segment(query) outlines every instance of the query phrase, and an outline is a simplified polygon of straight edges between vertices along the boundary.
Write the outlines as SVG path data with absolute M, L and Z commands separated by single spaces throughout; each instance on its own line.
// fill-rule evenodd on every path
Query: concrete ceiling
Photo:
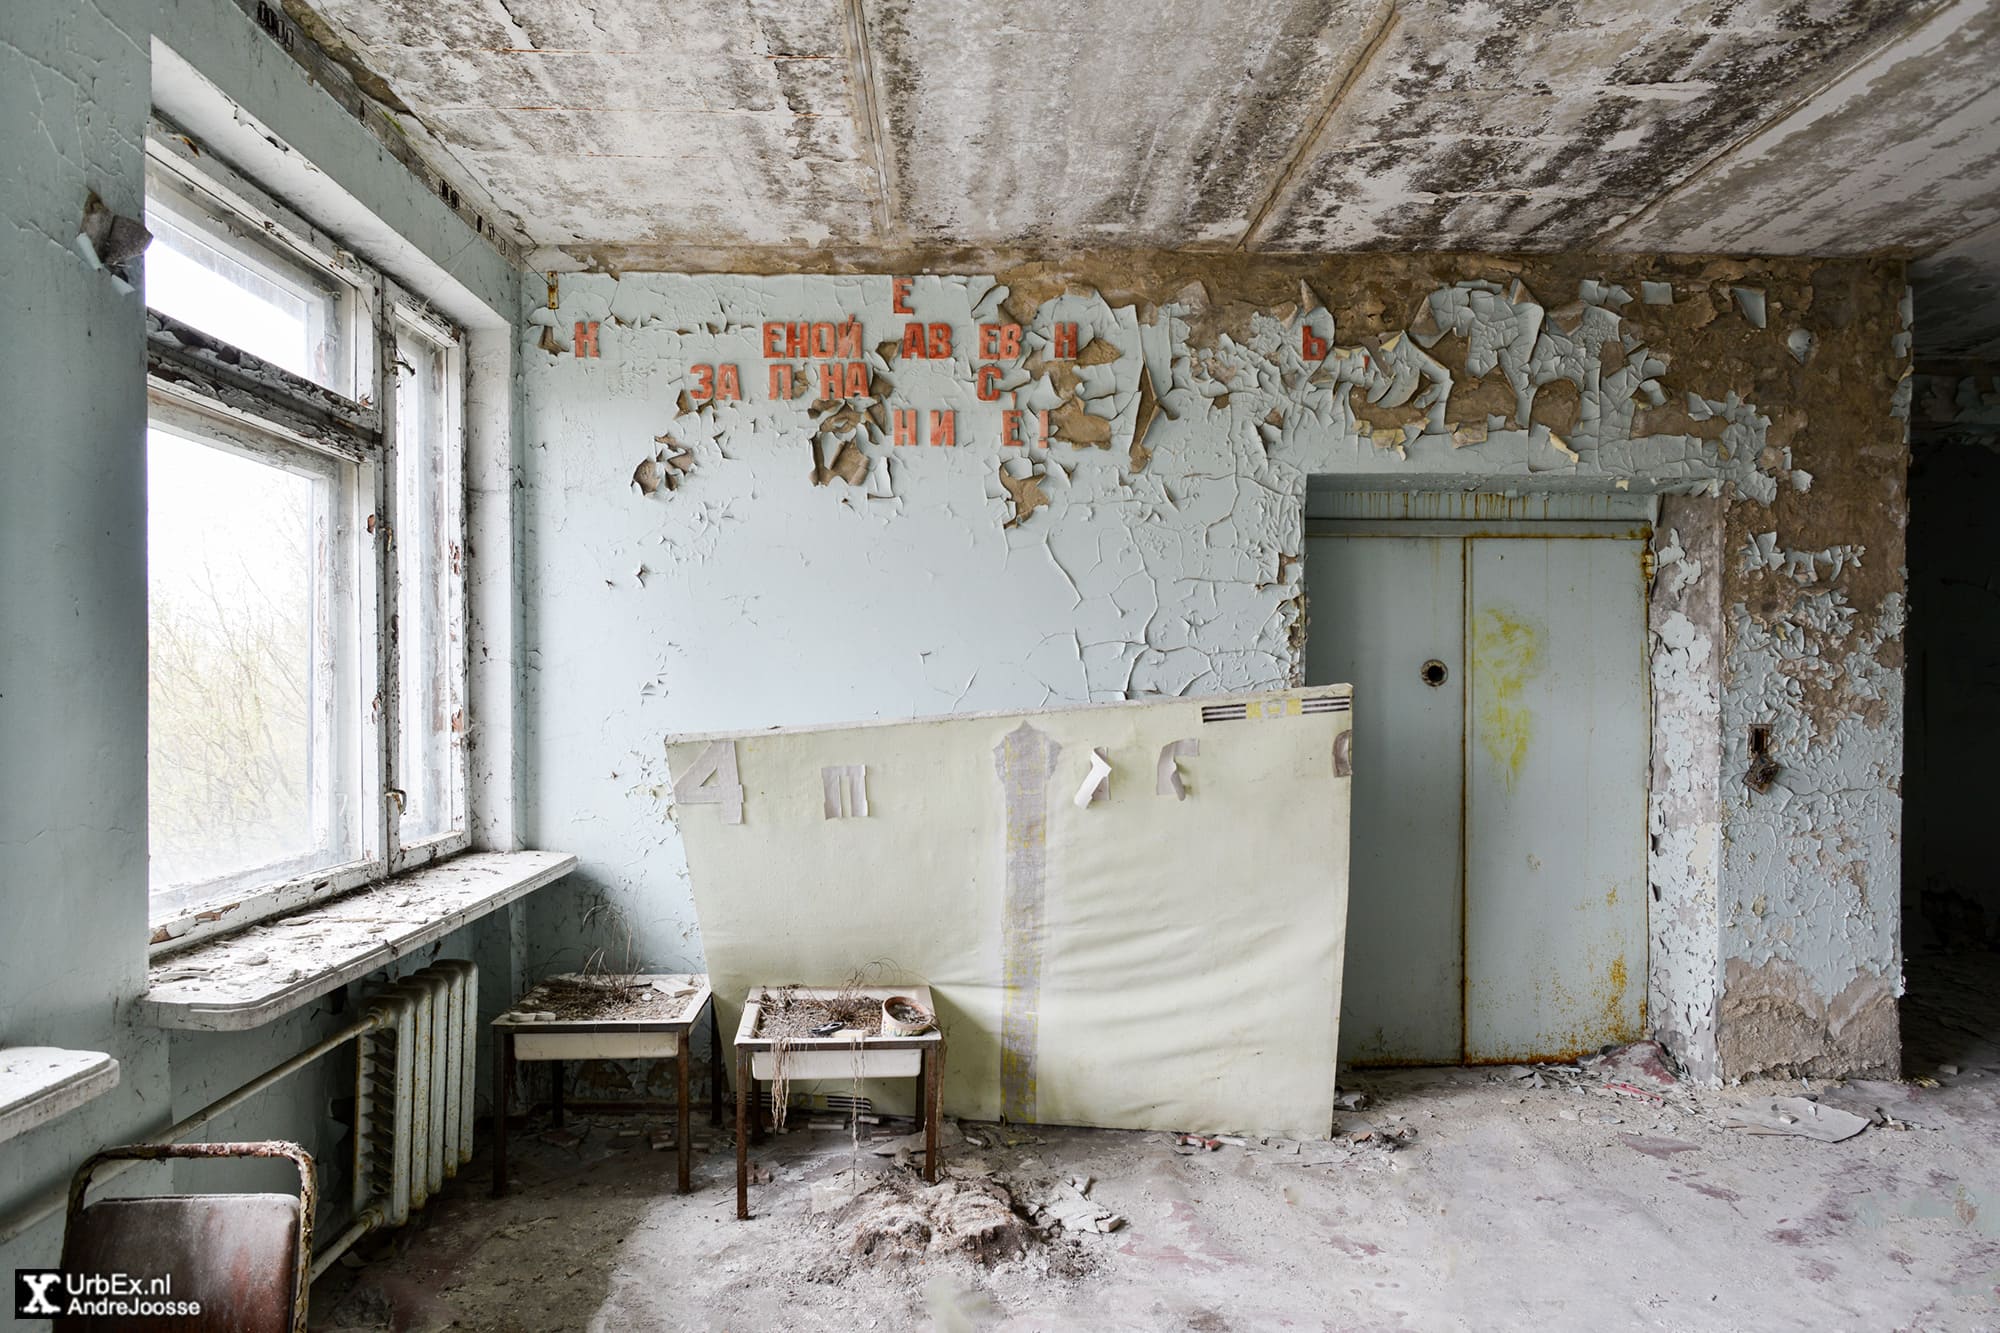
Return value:
M 383 102 L 420 122 L 526 246 L 614 263 L 711 268 L 938 249 L 1581 250 L 1941 256 L 1916 272 L 1951 275 L 1920 294 L 1920 344 L 1935 357 L 1994 351 L 2000 321 L 1970 284 L 2000 277 L 2000 0 L 1156 0 L 469 0 L 312 0 L 316 32 Z M 1923 320 L 1930 298 L 1950 318 Z

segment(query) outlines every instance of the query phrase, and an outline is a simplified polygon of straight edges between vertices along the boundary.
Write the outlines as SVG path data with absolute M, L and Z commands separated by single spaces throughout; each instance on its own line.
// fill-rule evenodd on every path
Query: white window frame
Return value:
M 357 395 L 330 390 L 151 310 L 147 312 L 149 417 L 179 431 L 201 433 L 248 454 L 295 457 L 300 449 L 339 463 L 353 479 L 350 495 L 352 589 L 335 590 L 354 609 L 356 661 L 340 688 L 353 689 L 360 732 L 352 772 L 359 815 L 354 857 L 301 875 L 273 874 L 271 868 L 197 886 L 165 900 L 149 900 L 150 941 L 156 951 L 181 947 L 447 857 L 469 846 L 467 726 L 465 411 L 467 363 L 464 333 L 228 166 L 200 152 L 173 125 L 156 116 L 147 139 L 149 186 L 163 173 L 181 198 L 231 221 L 249 244 L 279 251 L 286 262 L 310 265 L 340 283 Z M 450 733 L 446 784 L 450 815 L 444 833 L 405 847 L 402 839 L 401 740 L 398 597 L 397 331 L 404 325 L 446 353 L 448 468 L 449 596 L 440 627 L 447 647 L 444 686 L 457 724 Z

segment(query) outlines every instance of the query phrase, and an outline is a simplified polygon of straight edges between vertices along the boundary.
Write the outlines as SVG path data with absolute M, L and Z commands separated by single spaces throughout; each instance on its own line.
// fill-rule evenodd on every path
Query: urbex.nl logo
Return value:
M 60 1270 L 49 1269 L 45 1270 L 15 1270 L 15 1318 L 53 1317 L 61 1313 L 62 1280 L 63 1275 Z
M 198 1316 L 201 1302 L 174 1298 L 172 1275 L 142 1276 L 119 1272 L 71 1272 L 60 1269 L 16 1269 L 15 1274 L 15 1319 L 24 1319 L 83 1316 L 137 1320 Z

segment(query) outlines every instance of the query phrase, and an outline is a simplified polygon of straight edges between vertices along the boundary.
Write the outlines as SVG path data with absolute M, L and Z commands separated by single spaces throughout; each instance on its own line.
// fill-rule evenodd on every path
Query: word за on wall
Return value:
M 861 320 L 852 316 L 841 322 L 767 321 L 761 325 L 761 350 L 767 362 L 766 398 L 788 402 L 815 386 L 817 403 L 872 398 L 872 381 L 865 359 L 866 338 Z M 970 344 L 974 393 L 980 402 L 998 402 L 1015 391 L 1000 387 L 1007 369 L 1021 363 L 1024 345 L 1024 327 L 1015 323 L 975 324 Z M 889 407 L 889 438 L 894 446 L 957 446 L 956 411 Z M 895 353 L 901 361 L 953 361 L 959 352 L 958 331 L 949 323 L 911 320 L 905 323 Z M 736 364 L 691 364 L 688 397 L 692 403 L 740 401 L 744 398 L 742 372 Z M 1049 412 L 1007 407 L 1001 410 L 1001 445 L 1021 448 L 1033 442 L 1045 448 L 1051 441 Z M 1048 360 L 1073 360 L 1079 351 L 1080 331 L 1076 322 L 1058 322 L 1051 327 Z M 892 281 L 894 314 L 915 315 L 908 302 L 913 279 L 897 278 Z M 1028 437 L 1028 417 L 1034 417 L 1035 438 Z

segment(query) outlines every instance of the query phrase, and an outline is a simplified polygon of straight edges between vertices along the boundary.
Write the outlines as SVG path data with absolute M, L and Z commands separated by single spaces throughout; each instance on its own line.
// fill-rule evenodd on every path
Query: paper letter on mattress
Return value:
M 1078 808 L 1084 808 L 1108 795 L 1108 781 L 1111 769 L 1101 746 L 1092 749 L 1090 760 L 1090 769 L 1083 783 L 1075 794 L 1074 802 Z
M 734 742 L 730 740 L 711 741 L 687 771 L 676 778 L 673 784 L 675 805 L 704 804 L 720 804 L 725 822 L 735 824 L 742 823 L 743 805 L 743 789 L 739 781 Z
M 1162 747 L 1156 769 L 1156 795 L 1171 795 L 1184 801 L 1188 793 L 1185 781 L 1179 771 L 1176 760 L 1186 757 L 1197 757 L 1200 752 L 1200 741 L 1195 739 L 1182 739 Z
M 865 765 L 822 766 L 823 800 L 823 818 L 830 819 L 868 816 Z

